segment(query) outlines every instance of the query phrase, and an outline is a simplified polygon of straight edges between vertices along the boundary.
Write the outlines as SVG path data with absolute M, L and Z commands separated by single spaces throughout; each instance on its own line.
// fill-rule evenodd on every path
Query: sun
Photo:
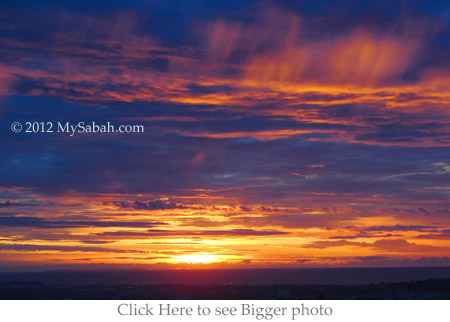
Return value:
M 206 254 L 198 253 L 196 254 L 189 254 L 177 256 L 175 257 L 175 261 L 178 262 L 193 264 L 206 264 L 214 262 L 218 260 L 219 256 L 218 255 Z

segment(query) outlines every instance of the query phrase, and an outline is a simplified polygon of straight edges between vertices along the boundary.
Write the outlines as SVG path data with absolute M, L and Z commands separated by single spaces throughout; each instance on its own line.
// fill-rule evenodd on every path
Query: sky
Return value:
M 450 9 L 449 1 L 174 1 L 14 1 L 1 1 L 0 8 L 0 271 L 60 269 L 137 268 L 162 269 L 187 268 L 220 268 L 422 266 L 450 265 Z M 12 133 L 12 122 L 25 122 L 143 124 L 144 133 Z

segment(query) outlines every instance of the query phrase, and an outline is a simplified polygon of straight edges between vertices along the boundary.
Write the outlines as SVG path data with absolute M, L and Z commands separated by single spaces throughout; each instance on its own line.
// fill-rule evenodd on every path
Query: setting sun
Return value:
M 217 261 L 219 257 L 218 255 L 204 254 L 190 254 L 186 255 L 182 255 L 175 257 L 175 261 L 178 262 L 193 264 L 205 264 L 212 263 Z

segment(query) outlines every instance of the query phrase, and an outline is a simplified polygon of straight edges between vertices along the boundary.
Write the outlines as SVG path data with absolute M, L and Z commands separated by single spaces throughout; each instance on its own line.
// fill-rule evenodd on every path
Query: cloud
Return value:
M 431 214 L 424 208 L 420 207 L 420 208 L 417 209 L 426 215 L 428 216 Z
M 145 232 L 120 231 L 112 232 L 106 232 L 96 234 L 102 236 L 111 236 L 119 238 L 126 237 L 148 237 L 152 236 L 163 237 L 172 237 L 177 236 L 181 237 L 184 236 L 188 237 L 195 236 L 220 236 L 227 236 L 231 237 L 236 236 L 268 236 L 283 235 L 288 234 L 288 232 L 272 230 L 255 230 L 251 229 L 211 230 L 170 230 L 154 229 L 150 229 Z
M 112 202 L 113 204 L 122 208 L 130 208 L 138 210 L 164 210 L 181 209 L 185 209 L 189 208 L 181 204 L 177 204 L 173 202 L 166 201 L 160 200 L 155 200 L 153 201 L 145 201 L 123 202 Z
M 361 229 L 364 231 L 385 231 L 383 232 L 390 231 L 416 231 L 420 232 L 429 231 L 434 231 L 440 227 L 431 225 L 427 226 L 421 225 L 394 225 L 392 226 L 377 226 L 365 227 Z
M 18 207 L 41 206 L 42 206 L 41 204 L 34 202 L 24 202 L 6 201 L 4 202 L 0 202 L 0 208 Z
M 302 248 L 312 248 L 323 249 L 332 247 L 349 246 L 351 246 L 370 247 L 370 244 L 366 243 L 355 242 L 345 241 L 347 240 L 329 241 L 324 240 L 326 241 L 319 240 L 321 241 L 317 241 L 302 245 Z
M 91 247 L 71 246 L 49 245 L 42 245 L 20 244 L 6 244 L 2 243 L 0 246 L 0 251 L 11 251 L 30 252 L 41 251 L 43 252 L 48 251 L 71 252 L 78 252 L 111 253 L 145 253 L 144 251 L 136 250 L 113 249 L 97 247 Z
M 314 248 L 323 249 L 333 247 L 349 246 L 364 247 L 370 247 L 381 251 L 394 252 L 436 252 L 449 251 L 448 247 L 435 246 L 427 245 L 422 245 L 411 242 L 404 239 L 382 239 L 372 242 L 374 243 L 358 242 L 353 242 L 345 240 L 330 241 L 324 240 L 317 241 L 301 246 L 304 248 Z
M 148 221 L 148 222 L 115 221 L 98 221 L 92 220 L 88 221 L 84 220 L 74 221 L 56 221 L 46 220 L 41 218 L 35 217 L 0 217 L 0 226 L 7 227 L 23 227 L 46 228 L 64 228 L 87 227 L 118 227 L 141 228 L 145 228 L 157 226 L 161 225 L 165 225 L 165 223 Z
M 233 88 L 227 85 L 217 85 L 205 86 L 194 84 L 190 84 L 185 87 L 193 94 L 196 95 L 205 95 L 224 92 L 229 92 L 233 91 Z

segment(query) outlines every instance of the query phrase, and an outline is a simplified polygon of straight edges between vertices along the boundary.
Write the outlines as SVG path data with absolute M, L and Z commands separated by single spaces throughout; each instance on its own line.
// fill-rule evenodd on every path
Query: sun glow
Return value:
M 192 254 L 182 255 L 175 257 L 175 261 L 178 262 L 193 264 L 206 264 L 216 262 L 220 256 L 216 255 L 208 254 L 204 254 L 198 253 L 200 254 Z

